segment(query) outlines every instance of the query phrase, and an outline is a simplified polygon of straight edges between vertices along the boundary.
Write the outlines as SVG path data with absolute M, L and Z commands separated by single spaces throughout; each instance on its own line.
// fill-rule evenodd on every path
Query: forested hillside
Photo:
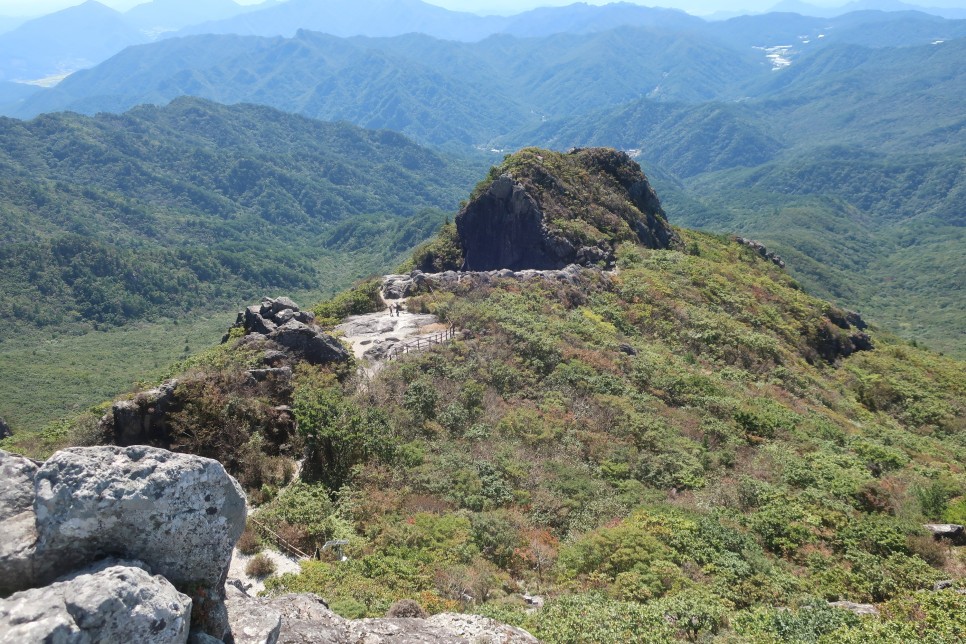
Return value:
M 360 243 L 372 252 L 354 261 L 353 273 L 385 263 L 429 234 L 441 215 L 426 214 L 429 208 L 452 210 L 469 174 L 456 163 L 418 147 L 396 133 L 363 131 L 347 125 L 326 124 L 256 106 L 225 107 L 195 99 L 181 99 L 162 109 L 146 106 L 119 116 L 47 115 L 25 123 L 7 119 L 0 130 L 5 243 L 0 251 L 4 279 L 0 315 L 17 323 L 4 326 L 4 340 L 26 327 L 82 321 L 100 325 L 115 325 L 161 313 L 184 312 L 203 302 L 235 300 L 267 288 L 304 288 L 322 281 L 349 277 L 344 268 L 333 275 L 327 271 L 345 262 Z
M 142 107 L 121 115 L 48 114 L 28 122 L 0 119 L 0 212 L 4 221 L 0 257 L 1 377 L 0 414 L 17 428 L 32 429 L 157 374 L 183 352 L 214 340 L 241 301 L 281 292 L 329 293 L 373 272 L 382 272 L 433 231 L 454 208 L 479 169 L 420 147 L 396 133 L 367 131 L 345 124 L 323 123 L 257 106 L 228 107 L 185 97 L 164 108 Z M 102 364 L 86 372 L 79 365 L 92 358 Z
M 456 222 L 458 230 L 470 212 L 485 216 L 494 183 L 511 181 L 553 216 L 555 234 L 575 243 L 591 234 L 617 246 L 614 271 L 592 266 L 547 274 L 467 273 L 448 282 L 414 281 L 406 305 L 409 312 L 429 312 L 461 332 L 455 341 L 388 362 L 311 364 L 289 351 L 270 375 L 260 365 L 278 350 L 237 327 L 222 345 L 192 358 L 177 375 L 165 411 L 145 410 L 166 427 L 164 441 L 176 449 L 217 456 L 248 490 L 256 523 L 239 545 L 251 554 L 282 538 L 308 554 L 330 539 L 344 539 L 346 558 L 303 559 L 300 572 L 268 579 L 270 589 L 320 593 L 342 616 L 381 616 L 396 600 L 411 599 L 427 612 L 476 611 L 527 628 L 546 642 L 864 642 L 959 642 L 966 634 L 963 547 L 932 537 L 924 523 L 966 521 L 964 365 L 864 326 L 858 317 L 807 294 L 774 260 L 731 238 L 677 228 L 668 248 L 649 249 L 633 241 L 635 206 L 647 185 L 628 158 L 606 150 L 562 154 L 531 148 L 509 157 L 474 190 Z M 106 406 L 55 432 L 6 444 L 46 451 L 66 442 L 115 441 L 119 415 L 96 422 Z M 377 278 L 314 308 L 320 320 L 337 323 L 344 313 L 373 311 Z M 451 225 L 413 260 L 421 264 L 428 250 L 458 256 L 472 241 Z M 828 602 L 865 602 L 863 617 Z M 146 407 L 155 394 L 143 393 L 124 404 Z M 297 476 L 292 460 L 305 457 Z
M 396 130 L 456 154 L 498 160 L 500 151 L 536 144 L 560 150 L 601 144 L 632 151 L 657 179 L 675 221 L 760 238 L 789 258 L 789 269 L 812 291 L 859 310 L 910 338 L 964 356 L 963 265 L 966 261 L 962 232 L 963 157 L 966 151 L 962 113 L 966 22 L 915 13 L 857 12 L 830 19 L 776 13 L 709 23 L 652 12 L 626 18 L 631 27 L 578 29 L 575 14 L 553 10 L 543 17 L 574 33 L 538 34 L 524 16 L 505 33 L 474 42 L 453 42 L 416 34 L 386 38 L 341 38 L 302 30 L 290 38 L 192 36 L 131 48 L 92 70 L 77 73 L 53 89 L 38 93 L 14 110 L 22 117 L 53 109 L 122 111 L 142 102 L 164 103 L 186 93 L 228 103 L 251 101 L 318 118 L 348 120 L 358 125 Z M 585 9 L 587 20 L 618 16 L 613 8 Z M 537 34 L 523 39 L 508 33 Z

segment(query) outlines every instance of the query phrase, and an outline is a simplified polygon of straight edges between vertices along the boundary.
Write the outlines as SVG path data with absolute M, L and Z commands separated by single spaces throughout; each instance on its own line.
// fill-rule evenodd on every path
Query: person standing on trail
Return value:
M 396 307 L 395 303 L 389 303 L 388 307 L 389 309 L 389 316 L 392 317 L 396 308 L 394 307 Z

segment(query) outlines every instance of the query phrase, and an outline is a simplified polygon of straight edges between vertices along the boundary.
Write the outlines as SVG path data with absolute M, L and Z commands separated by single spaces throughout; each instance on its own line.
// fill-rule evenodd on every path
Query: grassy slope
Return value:
M 342 488 L 332 501 L 315 502 L 312 521 L 295 518 L 321 484 L 308 481 L 269 504 L 262 515 L 282 526 L 301 525 L 301 539 L 350 538 L 349 563 L 305 563 L 301 577 L 286 577 L 275 587 L 321 592 L 347 615 L 381 614 L 394 598 L 414 597 L 432 610 L 452 609 L 462 591 L 483 599 L 475 609 L 526 625 L 548 641 L 664 641 L 687 636 L 687 628 L 669 626 L 664 615 L 695 620 L 695 635 L 748 636 L 755 640 L 836 633 L 829 642 L 876 636 L 881 625 L 822 607 L 824 598 L 880 602 L 898 642 L 918 628 L 938 641 L 961 628 L 962 600 L 919 593 L 936 579 L 962 576 L 962 554 L 933 545 L 918 526 L 923 520 L 959 517 L 966 487 L 961 436 L 966 388 L 961 364 L 876 334 L 877 349 L 830 365 L 814 358 L 809 339 L 828 306 L 798 290 L 783 272 L 723 238 L 680 231 L 691 254 L 623 247 L 620 273 L 612 283 L 590 273 L 576 286 L 506 281 L 489 288 L 461 287 L 458 293 L 436 292 L 409 302 L 438 312 L 474 338 L 389 365 L 365 391 L 305 369 L 296 376 L 294 403 L 306 440 L 332 440 L 323 487 Z M 511 590 L 545 593 L 552 599 L 546 610 L 529 616 Z M 909 605 L 929 616 L 932 626 L 902 611 Z

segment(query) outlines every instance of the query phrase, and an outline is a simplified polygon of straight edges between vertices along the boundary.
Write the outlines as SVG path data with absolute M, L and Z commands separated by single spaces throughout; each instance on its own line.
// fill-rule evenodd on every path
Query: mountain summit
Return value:
M 471 198 L 455 219 L 466 270 L 521 269 L 558 269 L 571 264 L 613 264 L 616 244 L 634 240 L 650 248 L 668 248 L 678 241 L 655 194 L 638 164 L 625 153 L 603 148 L 576 149 L 566 154 L 532 148 L 507 156 L 501 165 L 491 169 L 489 177 L 478 185 Z

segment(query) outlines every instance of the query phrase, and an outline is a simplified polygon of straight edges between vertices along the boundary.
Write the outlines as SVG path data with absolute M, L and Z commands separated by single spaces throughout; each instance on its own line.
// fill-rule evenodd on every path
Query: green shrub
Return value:
M 254 555 L 262 549 L 262 545 L 257 534 L 251 525 L 247 525 L 235 547 L 244 555 Z
M 599 594 L 565 596 L 548 602 L 542 611 L 528 624 L 532 633 L 543 641 L 556 644 L 655 644 L 668 642 L 674 639 L 675 631 L 660 612 L 638 603 L 609 600 Z
M 839 629 L 857 626 L 860 622 L 859 617 L 848 611 L 830 606 L 825 600 L 813 598 L 804 599 L 795 609 L 762 607 L 747 612 L 739 613 L 732 622 L 732 626 L 738 634 L 749 637 L 754 641 L 766 641 L 800 643 L 818 642 L 821 637 Z
M 726 615 L 730 607 L 719 598 L 702 589 L 690 589 L 666 597 L 653 603 L 652 608 L 658 612 L 690 641 L 697 641 L 702 634 L 716 634 L 724 624 Z
M 412 263 L 416 269 L 429 273 L 436 273 L 451 270 L 460 270 L 463 263 L 463 252 L 460 244 L 456 225 L 447 220 L 433 238 L 419 246 L 413 253 Z
M 373 278 L 354 285 L 351 289 L 341 292 L 329 300 L 317 304 L 313 309 L 316 319 L 316 323 L 323 327 L 332 326 L 340 323 L 346 316 L 378 312 L 384 309 L 379 294 L 381 286 L 381 278 Z

